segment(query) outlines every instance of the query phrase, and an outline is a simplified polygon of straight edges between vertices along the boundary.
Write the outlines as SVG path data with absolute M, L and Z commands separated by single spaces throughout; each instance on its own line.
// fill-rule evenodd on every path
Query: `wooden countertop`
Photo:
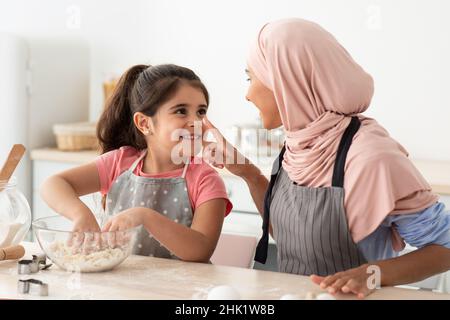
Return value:
M 431 185 L 434 192 L 444 195 L 450 195 L 450 161 L 423 160 L 417 159 L 412 159 L 412 161 L 425 178 Z M 38 160 L 62 162 L 80 164 L 92 161 L 99 155 L 98 151 L 65 152 L 54 148 L 46 148 L 42 149 L 36 149 L 31 151 L 31 160 Z M 264 174 L 268 176 L 271 170 L 270 165 L 266 165 L 261 168 Z M 234 176 L 226 170 L 218 170 L 219 173 L 224 176 Z
M 37 279 L 49 284 L 49 297 L 39 297 L 17 293 L 17 284 L 19 277 L 24 277 L 17 275 L 17 261 L 0 261 L 0 299 L 160 299 L 169 300 L 173 299 L 202 300 L 206 298 L 209 289 L 217 285 L 230 285 L 234 287 L 240 292 L 242 299 L 257 300 L 277 300 L 284 294 L 303 294 L 309 291 L 317 293 L 323 292 L 320 288 L 312 283 L 308 277 L 289 274 L 206 264 L 194 263 L 140 256 L 131 256 L 115 269 L 109 272 L 80 274 L 65 272 L 54 265 L 48 270 L 25 277 Z M 367 299 L 450 299 L 450 294 L 440 294 L 427 291 L 388 287 L 384 287 L 371 294 Z M 31 258 L 31 254 L 40 253 L 40 247 L 35 243 L 23 242 L 26 249 L 26 258 Z M 337 299 L 354 299 L 354 296 L 341 294 Z

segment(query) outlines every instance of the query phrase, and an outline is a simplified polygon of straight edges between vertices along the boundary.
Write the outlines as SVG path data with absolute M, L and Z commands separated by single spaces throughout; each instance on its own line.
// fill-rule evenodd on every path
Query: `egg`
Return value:
M 242 298 L 241 297 L 238 291 L 234 288 L 230 286 L 226 285 L 220 285 L 222 286 L 217 286 L 211 289 L 208 293 L 207 300 L 239 300 Z

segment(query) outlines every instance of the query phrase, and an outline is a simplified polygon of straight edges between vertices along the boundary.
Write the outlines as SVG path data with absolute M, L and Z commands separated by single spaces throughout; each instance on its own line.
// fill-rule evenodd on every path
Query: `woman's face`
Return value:
M 259 109 L 264 128 L 269 129 L 274 129 L 280 127 L 282 123 L 278 108 L 275 99 L 273 92 L 265 86 L 263 84 L 254 74 L 249 67 L 246 71 L 248 76 L 248 80 L 250 83 L 246 97 L 247 100 L 250 101 Z

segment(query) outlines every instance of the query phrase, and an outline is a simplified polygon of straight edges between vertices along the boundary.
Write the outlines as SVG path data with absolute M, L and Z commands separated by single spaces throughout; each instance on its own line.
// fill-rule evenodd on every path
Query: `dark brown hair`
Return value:
M 140 65 L 136 65 L 127 70 L 121 77 L 114 91 L 111 96 L 106 102 L 105 108 L 99 120 L 97 127 L 97 135 L 102 153 L 117 149 L 123 146 L 131 146 L 139 150 L 147 148 L 146 140 L 143 135 L 134 124 L 133 117 L 136 112 L 141 112 L 150 117 L 155 115 L 159 107 L 174 95 L 182 84 L 187 84 L 200 89 L 203 93 L 208 105 L 209 103 L 209 95 L 207 90 L 197 75 L 191 70 L 187 68 L 171 64 L 165 64 L 156 66 Z

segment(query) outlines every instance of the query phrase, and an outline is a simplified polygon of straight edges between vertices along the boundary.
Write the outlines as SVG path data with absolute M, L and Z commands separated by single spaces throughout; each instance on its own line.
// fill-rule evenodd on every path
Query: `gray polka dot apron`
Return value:
M 132 165 L 129 169 L 124 172 L 116 179 L 106 197 L 106 217 L 111 217 L 127 209 L 135 207 L 143 207 L 150 208 L 172 220 L 180 224 L 190 227 L 192 223 L 193 214 L 187 188 L 185 177 L 189 162 L 185 166 L 181 177 L 167 178 L 152 178 L 137 176 L 133 172 L 139 163 L 145 157 L 146 151 Z M 141 225 L 137 238 L 136 243 L 133 249 L 133 254 L 176 259 L 178 258 L 170 252 L 161 244 Z
M 308 275 L 314 274 L 324 276 L 359 266 L 367 262 L 353 241 L 348 227 L 344 203 L 344 171 L 347 154 L 354 136 L 359 129 L 361 123 L 357 117 L 352 117 L 350 124 L 346 129 L 341 139 L 336 156 L 331 187 L 325 187 L 317 188 L 301 186 L 292 181 L 282 167 L 282 163 L 285 147 L 281 151 L 273 166 L 270 182 L 264 201 L 263 234 L 256 251 L 255 260 L 261 263 L 265 263 L 267 256 L 269 229 L 269 220 L 273 229 L 273 235 L 277 245 L 277 260 L 279 271 L 289 273 Z

